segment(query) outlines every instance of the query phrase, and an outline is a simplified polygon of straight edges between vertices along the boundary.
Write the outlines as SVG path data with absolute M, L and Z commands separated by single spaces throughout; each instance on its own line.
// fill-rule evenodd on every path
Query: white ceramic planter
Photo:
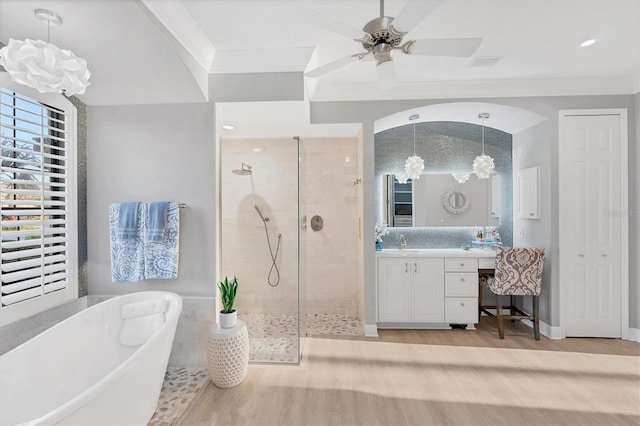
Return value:
M 237 310 L 234 309 L 231 313 L 225 313 L 221 311 L 219 314 L 219 324 L 220 328 L 233 328 L 237 323 Z

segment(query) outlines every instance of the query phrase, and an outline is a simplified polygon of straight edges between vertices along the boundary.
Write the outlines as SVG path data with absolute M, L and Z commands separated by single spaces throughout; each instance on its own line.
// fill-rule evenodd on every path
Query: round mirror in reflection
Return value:
M 453 188 L 446 192 L 443 199 L 443 205 L 447 211 L 453 214 L 459 214 L 464 212 L 468 210 L 470 206 L 470 199 L 466 192 L 457 188 Z

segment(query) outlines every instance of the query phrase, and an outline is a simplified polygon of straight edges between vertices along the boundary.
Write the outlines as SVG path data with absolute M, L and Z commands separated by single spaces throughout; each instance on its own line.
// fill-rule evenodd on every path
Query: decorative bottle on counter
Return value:
M 382 240 L 376 239 L 375 244 L 375 250 L 377 251 L 381 251 L 382 249 Z

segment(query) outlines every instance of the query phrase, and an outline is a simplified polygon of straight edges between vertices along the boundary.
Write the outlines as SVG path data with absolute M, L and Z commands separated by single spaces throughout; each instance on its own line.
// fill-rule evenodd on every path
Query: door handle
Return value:
M 414 273 L 417 273 L 417 263 L 414 263 Z
M 408 273 L 408 264 L 409 263 L 405 262 L 405 273 Z

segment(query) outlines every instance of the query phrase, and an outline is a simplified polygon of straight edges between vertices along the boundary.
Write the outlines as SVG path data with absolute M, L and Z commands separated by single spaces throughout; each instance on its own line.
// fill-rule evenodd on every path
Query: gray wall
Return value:
M 173 105 L 89 107 L 88 112 L 89 125 L 88 160 L 88 197 L 89 295 L 94 296 L 116 295 L 139 291 L 152 290 L 172 291 L 184 296 L 215 296 L 215 244 L 215 147 L 213 131 L 214 115 L 208 104 L 171 104 Z M 187 207 L 180 211 L 179 273 L 177 280 L 157 280 L 117 284 L 111 283 L 110 266 L 110 246 L 108 226 L 108 207 L 110 203 L 122 201 L 148 201 L 165 200 L 187 203 Z
M 632 283 L 629 293 L 630 304 L 629 311 L 631 320 L 630 327 L 640 328 L 640 249 L 637 244 L 640 240 L 640 130 L 640 93 L 636 93 L 635 98 L 636 115 L 635 113 L 636 141 L 635 145 L 629 142 L 629 183 L 633 182 L 634 173 L 636 182 L 635 189 L 632 184 L 629 193 L 629 206 L 632 210 L 629 220 L 629 232 L 631 243 L 629 248 L 631 268 L 629 276 L 629 282 Z M 635 167 L 632 167 L 633 157 L 634 150 L 636 161 Z M 632 322 L 635 317 L 635 324 Z M 635 272 L 633 267 L 635 264 Z M 636 337 L 640 339 L 640 335 Z
M 551 313 L 547 310 L 559 300 L 559 290 L 558 286 L 552 287 L 552 272 L 554 268 L 552 253 L 553 238 L 551 232 L 554 214 L 552 210 L 550 201 L 552 197 L 551 178 L 551 143 L 549 138 L 545 137 L 549 132 L 549 122 L 544 122 L 516 134 L 513 138 L 513 164 L 514 176 L 520 170 L 531 167 L 540 167 L 540 180 L 539 184 L 540 196 L 540 219 L 523 219 L 513 216 L 514 246 L 521 247 L 544 247 L 546 256 L 544 266 L 540 308 L 540 314 L 542 318 L 549 318 Z M 526 298 L 525 307 L 529 309 L 531 302 L 530 298 Z
M 376 316 L 375 299 L 375 256 L 373 231 L 376 219 L 375 200 L 374 143 L 374 122 L 379 119 L 398 112 L 422 106 L 453 102 L 487 102 L 487 99 L 471 99 L 437 100 L 424 100 L 373 101 L 359 102 L 316 102 L 311 104 L 311 120 L 313 124 L 330 123 L 363 123 L 363 161 L 364 225 L 365 317 L 365 324 L 374 324 Z M 522 108 L 548 118 L 545 137 L 549 144 L 550 153 L 546 167 L 550 174 L 551 190 L 550 197 L 544 202 L 549 203 L 552 219 L 546 231 L 552 238 L 548 254 L 549 260 L 550 288 L 552 292 L 552 302 L 540 309 L 545 313 L 541 320 L 552 326 L 559 326 L 559 307 L 553 295 L 558 293 L 559 283 L 557 263 L 558 255 L 558 110 L 565 109 L 607 108 L 627 108 L 629 112 L 629 135 L 635 135 L 637 113 L 635 107 L 636 99 L 631 95 L 601 96 L 533 97 L 505 98 L 494 98 L 489 101 L 493 103 Z M 636 167 L 635 153 L 638 141 L 630 136 L 629 145 L 630 152 L 629 165 L 630 178 L 629 182 L 630 200 L 635 200 L 637 188 L 635 179 Z M 637 327 L 638 309 L 637 297 L 630 299 L 630 327 Z M 630 265 L 631 285 L 635 289 L 637 285 L 636 272 L 638 267 L 633 260 Z M 630 238 L 630 252 L 636 253 L 637 238 Z

